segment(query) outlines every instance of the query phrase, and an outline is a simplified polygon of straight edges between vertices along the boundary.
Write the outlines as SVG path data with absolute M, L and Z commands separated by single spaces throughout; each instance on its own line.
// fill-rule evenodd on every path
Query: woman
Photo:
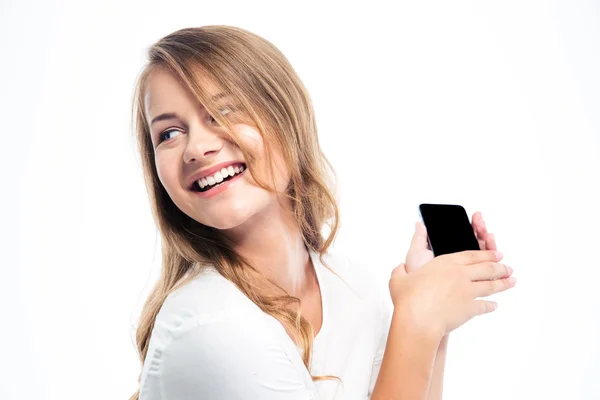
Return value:
M 335 173 L 319 146 L 313 108 L 308 93 L 286 58 L 269 41 L 242 29 L 229 26 L 206 26 L 179 30 L 159 40 L 149 49 L 149 62 L 138 78 L 134 107 L 137 139 L 153 213 L 161 234 L 163 266 L 159 279 L 144 305 L 136 336 L 142 367 L 139 390 L 130 398 L 138 400 L 174 399 L 383 399 L 410 393 L 417 398 L 440 398 L 447 333 L 474 315 L 492 310 L 490 303 L 473 299 L 511 287 L 508 268 L 496 262 L 494 238 L 486 232 L 479 213 L 474 218 L 474 228 L 484 250 L 434 258 L 427 246 L 424 225 L 418 224 L 406 261 L 393 271 L 389 287 L 394 310 L 387 306 L 389 293 L 376 287 L 369 278 L 368 268 L 328 250 L 338 230 L 338 211 L 333 188 Z M 321 234 L 325 224 L 329 227 L 328 235 Z

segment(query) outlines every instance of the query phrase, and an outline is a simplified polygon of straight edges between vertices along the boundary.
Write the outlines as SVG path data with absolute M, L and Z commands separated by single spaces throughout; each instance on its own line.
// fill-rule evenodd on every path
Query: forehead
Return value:
M 154 116 L 164 112 L 178 111 L 183 112 L 203 106 L 198 103 L 193 95 L 175 74 L 163 69 L 155 69 L 149 75 L 147 79 L 144 96 L 144 105 L 146 116 L 150 119 Z M 210 93 L 215 93 L 217 90 L 216 86 L 206 79 L 203 79 L 203 87 Z

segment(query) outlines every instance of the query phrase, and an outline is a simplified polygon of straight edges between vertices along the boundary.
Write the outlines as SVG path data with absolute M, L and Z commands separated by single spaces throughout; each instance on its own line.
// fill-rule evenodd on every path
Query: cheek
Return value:
M 157 172 L 158 177 L 160 181 L 167 191 L 167 192 L 171 192 L 177 182 L 177 173 L 175 161 L 170 158 L 165 156 L 164 154 L 162 155 L 157 154 L 155 160 L 155 165 Z
M 267 165 L 266 164 L 264 142 L 262 137 L 258 131 L 251 126 L 242 124 L 237 127 L 237 131 L 240 136 L 240 139 L 252 154 L 256 156 L 257 162 L 255 168 L 251 173 L 254 177 L 257 175 L 264 180 L 266 176 Z M 248 178 L 254 181 L 251 175 Z
M 267 162 L 265 155 L 266 154 L 263 136 L 255 129 L 248 125 L 240 125 L 238 130 L 244 143 L 250 148 L 253 153 L 257 155 L 260 178 L 266 179 L 269 172 Z M 276 149 L 272 149 L 275 153 L 273 157 L 275 180 L 279 189 L 285 189 L 286 186 L 289 179 L 289 171 L 282 157 L 278 154 Z
M 275 180 L 278 186 L 278 190 L 284 190 L 286 187 L 290 178 L 290 172 L 282 157 L 277 154 L 274 157 L 274 166 Z
M 254 154 L 257 154 L 260 159 L 264 158 L 264 144 L 263 139 L 259 132 L 251 126 L 241 124 L 243 125 L 239 125 L 237 130 L 240 135 L 240 139 L 244 142 L 245 145 L 249 147 Z

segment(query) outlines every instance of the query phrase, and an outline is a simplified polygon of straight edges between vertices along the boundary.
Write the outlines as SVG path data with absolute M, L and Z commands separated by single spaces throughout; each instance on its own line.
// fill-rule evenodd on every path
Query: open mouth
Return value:
M 246 164 L 241 164 L 242 168 L 243 169 L 239 172 L 235 172 L 234 176 L 229 175 L 222 180 L 221 182 L 213 184 L 213 185 L 208 184 L 203 188 L 201 188 L 197 180 L 194 182 L 191 188 L 192 191 L 197 192 L 206 192 L 219 186 L 229 181 L 237 178 L 243 174 L 246 170 Z

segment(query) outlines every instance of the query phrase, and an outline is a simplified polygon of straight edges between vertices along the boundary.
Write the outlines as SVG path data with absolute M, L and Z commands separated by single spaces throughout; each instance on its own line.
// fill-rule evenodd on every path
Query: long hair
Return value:
M 243 122 L 254 127 L 263 135 L 267 164 L 273 178 L 272 151 L 279 152 L 290 172 L 290 182 L 283 195 L 289 199 L 307 250 L 318 252 L 320 261 L 335 274 L 322 258 L 337 234 L 339 213 L 335 193 L 336 173 L 319 146 L 312 102 L 306 89 L 287 59 L 272 43 L 257 35 L 240 28 L 226 25 L 209 25 L 200 27 L 180 29 L 160 39 L 148 49 L 148 60 L 136 81 L 132 110 L 132 123 L 152 212 L 161 238 L 162 266 L 159 277 L 143 306 L 136 334 L 136 344 L 143 367 L 156 317 L 168 295 L 194 278 L 203 264 L 212 265 L 259 307 L 282 323 L 298 347 L 303 350 L 302 359 L 308 371 L 314 334 L 312 327 L 300 312 L 300 299 L 290 295 L 281 287 L 265 276 L 246 259 L 232 249 L 231 244 L 219 230 L 195 221 L 176 207 L 159 180 L 144 102 L 147 79 L 152 71 L 161 68 L 174 74 L 206 109 L 242 151 L 249 170 L 256 168 L 257 159 L 239 138 L 232 125 Z M 236 111 L 223 116 L 219 111 L 219 104 L 202 84 L 205 78 L 232 97 Z M 253 278 L 258 278 L 280 289 L 285 295 L 269 296 L 261 293 Z M 270 186 L 253 174 L 258 186 L 275 193 L 273 179 Z M 341 378 L 332 375 L 314 376 L 312 381 Z M 129 400 L 139 400 L 140 387 Z M 330 229 L 326 238 L 321 231 L 326 226 Z

